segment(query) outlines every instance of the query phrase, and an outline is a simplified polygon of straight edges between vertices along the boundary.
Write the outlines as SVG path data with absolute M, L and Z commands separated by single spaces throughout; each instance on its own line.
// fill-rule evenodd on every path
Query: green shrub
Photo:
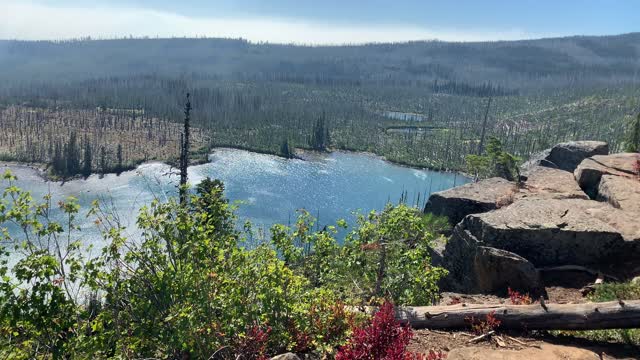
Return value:
M 319 232 L 310 232 L 314 225 L 314 219 L 306 212 L 302 212 L 293 230 L 278 224 L 272 228 L 272 241 L 285 260 L 294 270 L 310 279 L 315 286 L 328 287 L 348 302 L 367 303 L 376 303 L 385 298 L 391 299 L 398 304 L 424 305 L 432 303 L 437 294 L 437 281 L 447 273 L 444 269 L 430 266 L 430 249 L 437 235 L 432 229 L 447 229 L 443 220 L 421 214 L 417 209 L 402 204 L 394 207 L 389 205 L 380 213 L 373 211 L 366 215 L 358 215 L 357 227 L 347 235 L 343 246 L 339 246 L 335 238 L 336 227 L 329 227 Z M 345 227 L 345 222 L 339 222 L 338 227 Z
M 486 155 L 466 155 L 466 161 L 467 171 L 471 174 L 473 174 L 475 178 L 500 177 L 510 181 L 515 181 L 519 182 L 520 177 L 519 158 L 508 152 L 504 151 L 502 143 L 500 140 L 494 137 L 490 137 L 486 149 Z
M 0 268 L 0 355 L 15 359 L 72 357 L 112 358 L 152 357 L 157 358 L 208 358 L 216 352 L 251 359 L 259 359 L 285 351 L 330 353 L 345 342 L 356 319 L 347 306 L 387 297 L 406 304 L 428 303 L 437 291 L 436 282 L 445 270 L 429 267 L 428 249 L 434 236 L 428 230 L 433 221 L 425 218 L 415 209 L 404 206 L 388 207 L 382 212 L 359 217 L 357 228 L 348 235 L 344 247 L 335 241 L 336 228 L 332 227 L 316 232 L 311 231 L 314 220 L 305 212 L 292 230 L 277 224 L 273 229 L 273 243 L 245 248 L 245 235 L 237 230 L 234 209 L 223 196 L 224 185 L 208 178 L 199 185 L 187 205 L 180 206 L 174 198 L 164 203 L 154 202 L 141 210 L 137 223 L 142 235 L 137 240 L 127 239 L 118 220 L 97 202 L 89 212 L 107 243 L 99 255 L 90 258 L 82 243 L 82 233 L 75 221 L 81 209 L 73 198 L 57 204 L 66 216 L 61 223 L 52 220 L 50 195 L 41 203 L 13 185 L 14 177 L 8 173 L 4 177 L 9 183 L 0 200 L 0 223 L 22 230 L 21 238 L 12 238 L 7 228 L 3 228 L 3 241 L 13 244 L 13 252 L 19 252 L 18 261 L 10 265 L 8 249 L 2 249 Z

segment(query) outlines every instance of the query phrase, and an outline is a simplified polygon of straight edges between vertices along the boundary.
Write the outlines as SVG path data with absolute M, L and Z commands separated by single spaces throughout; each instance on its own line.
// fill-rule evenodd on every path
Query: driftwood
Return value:
M 485 319 L 487 314 L 494 313 L 495 318 L 501 322 L 500 329 L 549 330 L 586 330 L 632 328 L 640 328 L 640 300 L 633 301 L 617 301 L 598 303 L 572 304 L 544 304 L 524 305 L 470 305 L 462 304 L 447 306 L 407 307 L 396 309 L 396 316 L 402 323 L 408 323 L 412 328 L 447 329 L 453 329 L 468 328 L 472 318 L 479 322 Z
M 470 343 L 479 342 L 479 341 L 484 339 L 488 337 L 490 337 L 496 332 L 494 331 L 489 331 L 488 333 L 480 335 L 480 336 L 475 337 L 467 342 Z

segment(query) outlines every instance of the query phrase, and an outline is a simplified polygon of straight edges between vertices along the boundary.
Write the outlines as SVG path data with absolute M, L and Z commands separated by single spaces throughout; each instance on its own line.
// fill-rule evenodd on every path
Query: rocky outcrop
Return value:
M 499 293 L 502 295 L 507 295 L 507 289 L 510 288 L 524 293 L 528 293 L 537 298 L 545 293 L 544 288 L 540 280 L 540 276 L 534 265 L 524 258 L 518 255 L 507 251 L 489 247 L 479 246 L 476 250 L 473 265 L 474 286 L 473 293 Z
M 605 223 L 609 225 L 622 235 L 622 236 L 627 242 L 631 242 L 640 240 L 640 222 L 637 214 L 621 210 L 613 207 L 607 203 L 592 201 L 580 202 L 581 208 L 585 213 L 597 220 Z
M 449 276 L 441 282 L 443 289 L 468 293 L 499 293 L 510 287 L 533 293 L 543 288 L 536 269 L 566 269 L 566 265 L 577 266 L 621 278 L 632 278 L 640 273 L 640 179 L 637 173 L 640 162 L 640 154 L 629 153 L 608 155 L 608 146 L 602 142 L 583 141 L 560 144 L 542 153 L 527 165 L 519 185 L 504 180 L 492 179 L 439 193 L 430 200 L 427 209 L 437 210 L 440 214 L 449 216 L 453 223 L 462 219 L 454 228 L 451 236 L 437 261 L 449 270 Z
M 573 172 L 576 168 L 584 159 L 597 155 L 607 155 L 609 152 L 608 144 L 604 142 L 594 141 L 574 141 L 559 144 L 551 148 L 533 156 L 531 160 L 522 166 L 525 170 L 536 165 L 560 169 L 566 171 Z
M 586 193 L 579 187 L 574 178 L 572 173 L 558 169 L 540 166 L 533 166 L 525 173 L 526 181 L 524 185 L 517 195 L 519 199 L 529 198 L 548 199 L 589 199 Z
M 487 213 L 467 216 L 458 226 L 462 229 L 456 232 L 464 231 L 480 243 L 512 252 L 522 256 L 538 266 L 551 266 L 565 264 L 589 265 L 613 260 L 626 252 L 625 240 L 619 231 L 604 221 L 598 219 L 588 211 L 594 208 L 600 209 L 602 204 L 588 200 L 554 200 L 529 199 L 516 202 L 508 207 Z
M 574 172 L 575 178 L 581 188 L 593 199 L 597 198 L 599 184 L 603 175 L 609 175 L 625 177 L 631 177 L 635 176 L 634 163 L 639 159 L 640 155 L 633 153 L 622 153 L 605 156 L 595 156 L 591 158 L 583 160 L 579 165 Z
M 638 222 L 640 222 L 640 183 L 639 179 L 626 177 L 609 175 L 603 175 L 601 178 L 598 189 L 597 200 L 606 202 L 617 208 L 637 215 Z
M 493 210 L 497 208 L 496 204 L 500 198 L 514 191 L 515 184 L 501 178 L 491 178 L 475 183 L 471 183 L 458 187 L 444 191 L 431 194 L 424 210 L 425 212 L 448 217 L 451 224 L 454 225 L 461 221 L 466 215 L 481 213 Z
M 571 265 L 582 265 L 609 271 L 613 265 L 637 261 L 639 251 L 640 223 L 636 218 L 607 204 L 590 200 L 572 199 L 526 199 L 517 201 L 510 206 L 486 213 L 470 215 L 455 227 L 453 233 L 443 253 L 442 263 L 450 272 L 448 278 L 442 282 L 443 288 L 453 291 L 471 293 L 494 293 L 501 290 L 496 286 L 478 286 L 479 277 L 490 279 L 491 283 L 499 284 L 502 277 L 503 284 L 514 282 L 509 272 L 501 271 L 494 267 L 486 266 L 479 276 L 476 255 L 481 247 L 490 247 L 507 251 L 527 260 L 536 267 Z M 536 281 L 527 280 L 529 291 L 535 293 Z

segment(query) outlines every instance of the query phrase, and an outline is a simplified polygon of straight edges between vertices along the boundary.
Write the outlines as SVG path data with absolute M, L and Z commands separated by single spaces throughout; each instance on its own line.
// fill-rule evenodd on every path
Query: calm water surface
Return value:
M 430 192 L 435 192 L 468 182 L 467 178 L 457 174 L 414 169 L 391 164 L 377 157 L 364 154 L 339 152 L 328 154 L 304 154 L 304 160 L 287 160 L 273 156 L 232 149 L 217 149 L 210 157 L 211 163 L 190 167 L 190 183 L 197 183 L 207 176 L 224 180 L 227 198 L 240 202 L 238 213 L 241 221 L 249 220 L 258 228 L 266 229 L 274 223 L 289 224 L 295 220 L 297 209 L 305 208 L 319 218 L 318 225 L 332 224 L 339 219 L 354 220 L 353 212 L 367 212 L 373 209 L 382 209 L 388 201 L 397 202 L 404 190 L 408 203 L 416 204 L 419 194 L 421 203 Z M 163 200 L 176 194 L 177 177 L 169 175 L 169 166 L 159 163 L 151 163 L 140 166 L 137 170 L 123 173 L 119 176 L 107 175 L 102 179 L 94 175 L 85 180 L 74 180 L 64 184 L 43 181 L 33 169 L 17 166 L 9 167 L 18 177 L 18 186 L 31 192 L 37 199 L 50 192 L 56 201 L 71 196 L 78 198 L 84 210 L 88 208 L 93 200 L 100 199 L 114 209 L 123 223 L 128 226 L 129 236 L 136 236 L 135 220 L 138 210 L 155 198 Z M 87 218 L 81 217 L 83 242 L 101 244 L 100 237 L 93 223 L 93 218 Z

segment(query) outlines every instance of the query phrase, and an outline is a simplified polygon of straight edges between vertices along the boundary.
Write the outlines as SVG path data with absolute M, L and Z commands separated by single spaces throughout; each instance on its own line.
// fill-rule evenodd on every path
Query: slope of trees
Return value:
M 152 159 L 176 162 L 179 156 L 180 129 L 175 124 L 183 121 L 183 93 L 190 91 L 193 106 L 191 122 L 195 132 L 192 150 L 201 155 L 214 146 L 227 146 L 289 156 L 293 151 L 284 152 L 283 144 L 319 150 L 338 149 L 374 152 L 398 163 L 441 169 L 463 169 L 468 154 L 476 154 L 482 140 L 491 136 L 500 139 L 506 151 L 522 159 L 557 142 L 576 139 L 596 139 L 608 141 L 614 150 L 622 150 L 625 122 L 640 109 L 639 70 L 639 33 L 608 37 L 579 37 L 510 42 L 460 44 L 439 42 L 323 47 L 252 44 L 242 40 L 208 39 L 132 39 L 93 41 L 38 42 L 0 41 L 0 148 L 0 159 L 52 162 L 58 146 L 62 158 L 72 130 L 77 132 L 82 172 L 86 173 L 83 160 L 88 137 L 93 172 L 121 171 L 139 162 Z M 59 164 L 56 171 L 64 173 L 79 171 Z M 36 61 L 45 55 L 51 62 Z M 412 115 L 393 117 L 392 113 Z
M 354 46 L 304 46 L 269 44 L 255 44 L 239 39 L 133 39 L 57 41 L 0 41 L 0 79 L 7 85 L 14 81 L 32 80 L 64 82 L 114 76 L 127 77 L 136 74 L 161 73 L 174 78 L 193 72 L 221 79 L 252 81 L 281 82 L 322 86 L 414 86 L 431 87 L 434 80 L 451 81 L 450 85 L 475 88 L 491 83 L 504 91 L 581 85 L 638 83 L 640 32 L 617 36 L 587 37 L 572 37 L 519 41 L 462 43 L 450 43 L 438 41 L 420 41 L 392 44 L 373 44 Z M 48 61 L 40 61 L 44 56 Z

